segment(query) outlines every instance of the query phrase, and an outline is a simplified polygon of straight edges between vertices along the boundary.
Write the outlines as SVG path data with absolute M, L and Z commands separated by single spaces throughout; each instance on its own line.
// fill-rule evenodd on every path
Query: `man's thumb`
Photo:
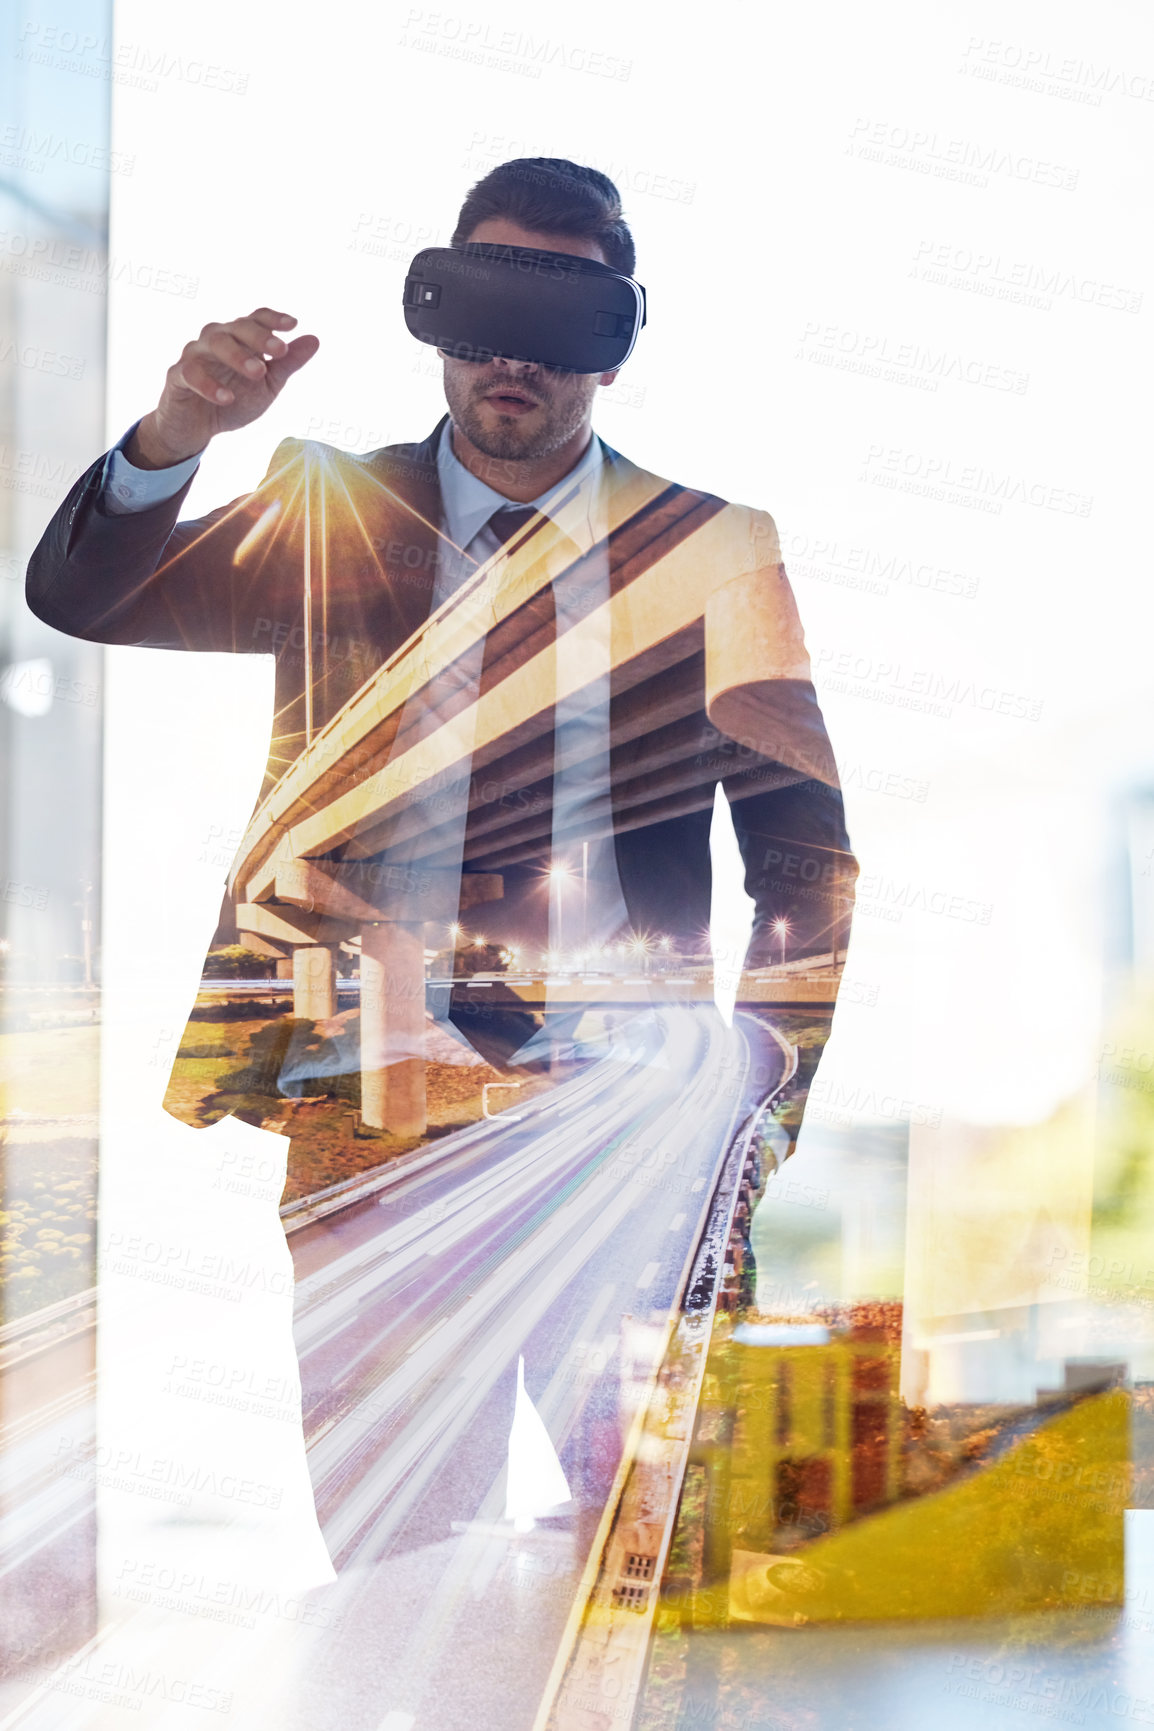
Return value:
M 280 390 L 285 382 L 314 356 L 320 347 L 319 340 L 315 335 L 303 335 L 296 338 L 289 344 L 285 354 L 269 363 L 266 375 L 276 391 Z

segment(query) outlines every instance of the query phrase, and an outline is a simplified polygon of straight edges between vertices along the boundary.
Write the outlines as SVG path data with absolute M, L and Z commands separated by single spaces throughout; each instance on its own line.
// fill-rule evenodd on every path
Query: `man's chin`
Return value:
M 495 459 L 507 460 L 531 460 L 547 453 L 550 443 L 547 430 L 538 428 L 534 431 L 524 427 L 517 419 L 500 417 L 495 423 L 482 420 L 478 417 L 463 428 L 472 444 L 484 454 Z

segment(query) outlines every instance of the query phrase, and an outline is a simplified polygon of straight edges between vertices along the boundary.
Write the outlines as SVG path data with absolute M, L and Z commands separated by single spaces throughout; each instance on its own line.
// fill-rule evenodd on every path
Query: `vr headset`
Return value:
M 637 281 L 599 262 L 570 254 L 491 243 L 471 242 L 460 248 L 433 248 L 420 251 L 408 269 L 403 298 L 406 326 L 412 335 L 456 359 L 485 363 L 497 356 L 535 362 L 559 370 L 592 374 L 619 368 L 630 355 L 646 317 L 645 290 Z

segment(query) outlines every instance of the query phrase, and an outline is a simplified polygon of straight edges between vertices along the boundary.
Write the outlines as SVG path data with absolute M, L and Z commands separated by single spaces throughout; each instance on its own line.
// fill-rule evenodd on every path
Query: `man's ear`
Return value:
M 619 369 L 615 369 L 601 374 L 599 380 L 599 385 L 607 387 L 613 384 L 618 374 Z

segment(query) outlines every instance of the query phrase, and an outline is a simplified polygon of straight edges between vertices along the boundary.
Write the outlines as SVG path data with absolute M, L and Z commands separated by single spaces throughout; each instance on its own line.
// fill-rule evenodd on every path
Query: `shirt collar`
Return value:
M 510 500 L 472 474 L 457 458 L 451 447 L 451 419 L 446 417 L 437 449 L 437 467 L 445 529 L 449 537 L 460 549 L 466 549 L 498 508 L 523 503 Z M 565 529 L 584 554 L 604 531 L 599 521 L 604 505 L 604 449 L 597 435 L 593 434 L 583 454 L 560 482 L 528 503 L 540 510 L 555 514 L 578 492 L 577 509 L 565 509 Z

